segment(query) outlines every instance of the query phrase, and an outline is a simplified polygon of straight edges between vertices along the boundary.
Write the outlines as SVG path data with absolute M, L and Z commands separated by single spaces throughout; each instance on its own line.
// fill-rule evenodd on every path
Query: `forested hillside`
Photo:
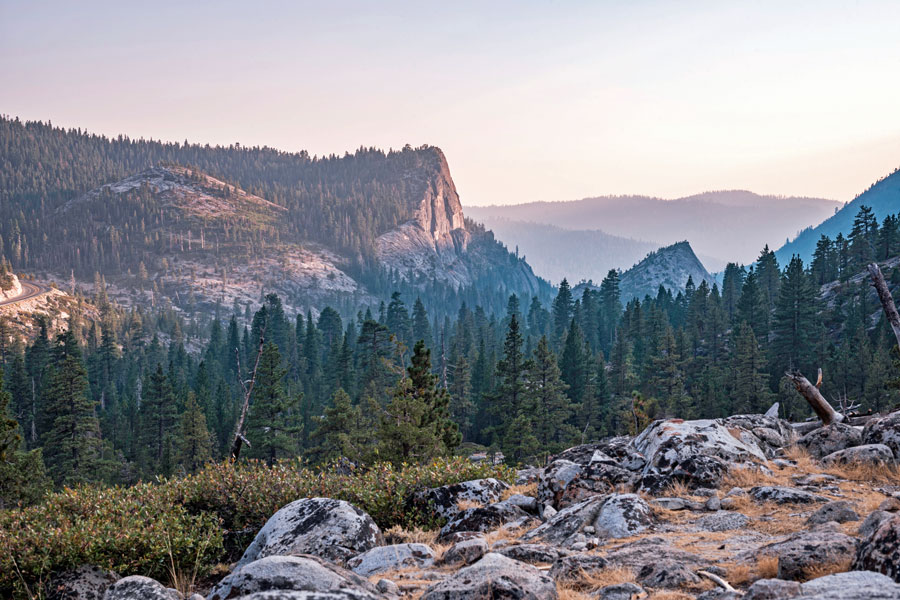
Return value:
M 259 358 L 245 433 L 250 444 L 243 455 L 270 461 L 300 455 L 313 462 L 343 457 L 357 463 L 434 456 L 479 446 L 502 451 L 511 465 L 534 459 L 582 440 L 642 429 L 650 419 L 668 415 L 693 418 L 764 411 L 778 400 L 784 417 L 802 420 L 810 410 L 783 376 L 786 370 L 825 371 L 823 393 L 837 404 L 860 403 L 862 409 L 884 410 L 898 403 L 892 339 L 863 269 L 878 238 L 860 224 L 843 254 L 822 254 L 807 267 L 798 257 L 782 267 L 767 248 L 751 269 L 729 264 L 722 289 L 705 282 L 623 303 L 618 272 L 612 270 L 599 286 L 575 297 L 564 280 L 552 304 L 511 295 L 504 313 L 496 314 L 479 306 L 463 306 L 454 319 L 433 320 L 422 302 L 396 293 L 377 312 L 364 311 L 347 320 L 328 307 L 317 316 L 287 314 L 278 296 L 269 295 L 253 316 L 218 314 L 202 337 L 208 340 L 196 351 L 187 350 L 181 320 L 175 313 L 159 318 L 139 307 L 123 310 L 94 297 L 103 306 L 101 323 L 73 320 L 69 331 L 53 338 L 43 334 L 29 344 L 20 339 L 3 348 L 5 394 L 23 444 L 6 442 L 12 460 L 3 467 L 3 502 L 33 501 L 45 488 L 85 481 L 129 483 L 161 474 L 192 472 L 204 463 L 228 456 L 244 394 L 240 381 L 248 381 Z M 882 263 L 896 294 L 900 289 L 900 239 L 893 237 Z M 872 224 L 871 215 L 862 209 L 857 221 Z M 896 230 L 895 216 L 878 231 Z M 39 476 L 45 463 L 48 477 Z
M 855 221 L 860 208 L 866 206 L 875 218 L 880 221 L 894 214 L 900 207 L 900 168 L 873 184 L 835 214 L 817 226 L 807 227 L 794 238 L 776 251 L 779 260 L 787 260 L 795 254 L 806 260 L 811 259 L 822 236 L 826 236 L 832 239 L 847 237 L 855 226 Z
M 482 228 L 466 222 L 445 156 L 434 146 L 386 152 L 362 148 L 353 154 L 317 158 L 265 148 L 217 147 L 104 137 L 36 122 L 26 122 L 0 118 L 0 251 L 17 271 L 35 272 L 70 289 L 77 284 L 96 295 L 100 288 L 121 304 L 170 305 L 201 318 L 218 303 L 233 306 L 258 305 L 265 293 L 277 292 L 292 309 L 317 311 L 330 304 L 347 317 L 362 305 L 373 305 L 396 289 L 417 291 L 438 315 L 454 313 L 465 300 L 500 310 L 510 292 L 548 299 L 551 287 Z

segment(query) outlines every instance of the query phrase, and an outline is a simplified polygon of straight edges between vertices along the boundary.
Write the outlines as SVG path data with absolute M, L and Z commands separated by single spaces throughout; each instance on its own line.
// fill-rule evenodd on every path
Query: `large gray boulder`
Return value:
M 822 524 L 831 521 L 842 523 L 861 520 L 860 518 L 849 502 L 845 501 L 837 501 L 827 503 L 818 509 L 807 519 L 807 523 L 813 525 Z
M 893 462 L 894 456 L 891 449 L 887 446 L 883 444 L 865 444 L 837 451 L 827 455 L 822 460 L 823 464 L 829 466 L 841 464 L 860 463 L 880 464 Z
M 348 560 L 347 567 L 355 573 L 365 577 L 399 568 L 412 567 L 424 568 L 432 566 L 437 558 L 434 551 L 429 545 L 418 543 L 402 543 L 393 545 L 379 546 L 371 549 Z
M 537 496 L 540 507 L 549 506 L 557 508 L 567 488 L 581 473 L 583 466 L 572 461 L 561 459 L 550 463 L 541 474 L 538 480 L 538 489 Z
M 880 522 L 875 530 L 866 538 L 861 541 L 853 563 L 853 569 L 875 571 L 891 577 L 895 581 L 900 582 L 900 513 Z
M 641 475 L 640 487 L 655 494 L 679 481 L 691 487 L 717 487 L 731 465 L 745 463 L 765 463 L 767 459 L 755 436 L 745 429 L 735 426 L 727 426 L 720 420 L 704 420 L 686 421 L 678 419 L 668 419 L 654 422 L 633 440 L 634 447 L 649 460 Z
M 778 579 L 801 580 L 814 570 L 826 566 L 836 566 L 850 564 L 856 553 L 856 539 L 841 532 L 835 524 L 823 526 L 810 531 L 801 531 L 790 536 L 785 540 L 764 546 L 757 551 L 758 555 L 775 556 L 778 560 Z
M 415 495 L 414 501 L 426 505 L 433 510 L 435 514 L 442 518 L 449 520 L 454 518 L 461 512 L 458 505 L 463 501 L 486 505 L 500 501 L 503 491 L 509 488 L 508 484 L 493 478 L 474 480 L 428 489 Z
M 797 442 L 800 447 L 804 448 L 814 457 L 820 459 L 835 452 L 860 445 L 862 438 L 862 433 L 859 429 L 843 423 L 834 423 L 813 430 L 801 437 Z
M 563 509 L 547 521 L 524 535 L 522 541 L 533 541 L 538 540 L 568 548 L 581 541 L 586 537 L 611 538 L 626 537 L 643 531 L 653 522 L 651 509 L 644 500 L 635 494 L 613 494 L 608 496 L 597 496 L 575 505 Z
M 351 557 L 383 544 L 382 532 L 367 513 L 344 501 L 326 498 L 308 498 L 292 502 L 275 513 L 260 530 L 237 564 L 238 568 L 262 558 L 273 555 L 310 554 L 341 564 Z
M 865 444 L 882 444 L 888 446 L 891 450 L 895 459 L 900 460 L 900 409 L 883 417 L 870 420 L 865 426 L 862 433 L 862 442 Z
M 134 575 L 120 579 L 108 587 L 103 596 L 103 600 L 182 600 L 183 596 L 177 591 L 166 587 L 153 579 L 142 576 Z
M 867 539 L 869 537 L 880 527 L 882 523 L 894 517 L 894 514 L 880 510 L 876 510 L 869 514 L 860 526 L 856 534 L 863 540 Z
M 580 580 L 584 575 L 588 575 L 599 572 L 606 568 L 608 564 L 605 558 L 594 554 L 577 553 L 562 557 L 553 562 L 549 571 L 549 576 L 558 582 L 571 582 Z
M 487 506 L 468 509 L 460 513 L 440 530 L 439 538 L 445 540 L 455 533 L 464 532 L 487 532 L 495 530 L 504 525 L 508 525 L 516 527 L 523 527 L 534 526 L 538 521 L 516 505 L 505 502 L 499 502 Z
M 794 581 L 790 581 L 779 579 L 762 579 L 755 582 L 749 587 L 745 596 L 745 600 L 780 600 L 799 596 L 801 592 L 801 583 Z
M 867 571 L 850 571 L 820 577 L 802 584 L 800 597 L 806 600 L 900 600 L 900 585 L 895 584 L 890 578 L 878 573 Z
M 489 553 L 476 563 L 460 570 L 425 591 L 422 600 L 470 600 L 474 598 L 494 598 L 508 600 L 556 600 L 558 596 L 554 580 L 532 566 L 495 553 Z
M 780 486 L 758 486 L 750 489 L 749 493 L 756 501 L 763 502 L 767 501 L 779 504 L 809 504 L 821 502 L 829 502 L 828 498 L 796 488 Z
M 498 553 L 513 559 L 531 564 L 551 564 L 559 558 L 570 555 L 569 551 L 554 545 L 546 544 L 533 544 L 526 543 L 507 546 L 494 550 Z
M 119 576 L 115 573 L 95 566 L 86 565 L 76 569 L 58 574 L 51 578 L 45 588 L 46 600 L 102 600 L 106 589 L 118 580 Z
M 700 579 L 690 568 L 680 561 L 669 559 L 662 559 L 649 562 L 642 567 L 638 573 L 637 578 L 642 585 L 653 588 L 676 588 L 699 583 Z
M 309 592 L 338 594 L 349 600 L 373 600 L 380 596 L 375 587 L 362 577 L 313 555 L 289 556 L 280 556 L 274 555 L 265 557 L 239 568 L 219 582 L 207 596 L 207 600 L 224 600 L 272 590 Z
M 441 559 L 442 565 L 448 565 L 461 564 L 466 565 L 471 564 L 481 559 L 489 550 L 487 542 L 482 536 L 457 542 L 447 549 Z
M 741 439 L 747 439 L 759 447 L 768 458 L 774 457 L 778 451 L 795 443 L 797 436 L 796 432 L 788 421 L 772 416 L 768 416 L 760 414 L 751 414 L 747 415 L 732 415 L 721 421 L 728 429 L 737 427 L 743 430 L 740 434 Z M 754 438 L 747 438 L 747 432 Z

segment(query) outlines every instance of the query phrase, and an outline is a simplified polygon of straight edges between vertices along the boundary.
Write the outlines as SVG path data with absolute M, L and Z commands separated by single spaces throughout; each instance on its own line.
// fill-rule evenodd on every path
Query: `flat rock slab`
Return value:
M 758 555 L 775 556 L 778 560 L 778 578 L 788 580 L 801 580 L 817 568 L 832 566 L 844 566 L 852 561 L 856 553 L 856 539 L 840 532 L 835 524 L 808 531 L 804 531 L 793 534 L 785 540 L 767 545 L 759 549 Z
M 351 557 L 383 544 L 383 537 L 378 527 L 367 513 L 344 501 L 325 498 L 308 498 L 292 502 L 275 513 L 260 530 L 237 564 L 238 568 L 264 557 L 274 555 L 311 554 L 341 564 Z
M 268 556 L 238 568 L 216 585 L 207 597 L 207 600 L 224 600 L 260 592 L 268 592 L 273 590 L 286 591 L 326 593 L 335 593 L 352 600 L 373 600 L 379 596 L 377 589 L 364 578 L 352 572 L 312 555 L 301 556 Z
M 476 598 L 493 598 L 509 600 L 557 600 L 558 596 L 555 583 L 550 577 L 530 565 L 514 560 L 496 553 L 490 553 L 475 564 L 460 570 L 443 581 L 427 589 L 421 600 L 470 600 Z
M 103 596 L 104 600 L 182 600 L 182 595 L 174 589 L 170 589 L 150 578 L 135 575 L 123 578 L 109 586 Z
M 347 561 L 348 568 L 357 574 L 366 577 L 391 570 L 409 567 L 424 568 L 434 565 L 436 558 L 435 552 L 430 546 L 419 543 L 404 543 L 392 545 L 376 547 L 352 558 Z
M 803 490 L 797 488 L 778 486 L 758 486 L 750 489 L 749 494 L 756 500 L 761 502 L 766 501 L 770 501 L 779 504 L 809 504 L 821 502 L 829 502 L 828 498 Z
M 900 514 L 896 514 L 889 518 L 882 520 L 871 534 L 860 542 L 859 548 L 853 563 L 853 569 L 876 571 L 890 577 L 895 581 L 900 582 Z
M 829 502 L 819 508 L 808 518 L 807 523 L 812 525 L 821 524 L 831 521 L 842 523 L 855 521 L 859 521 L 860 517 L 853 508 L 853 505 L 846 501 L 836 501 L 834 502 Z
M 888 577 L 879 573 L 868 571 L 850 571 L 821 577 L 802 584 L 800 598 L 812 600 L 900 600 L 900 586 L 895 583 Z
M 742 513 L 724 510 L 709 514 L 699 519 L 694 523 L 695 527 L 702 531 L 718 532 L 741 529 L 747 526 L 750 522 L 750 518 Z
M 866 444 L 837 451 L 826 456 L 822 460 L 823 464 L 828 465 L 856 463 L 871 463 L 875 464 L 890 463 L 894 461 L 894 454 L 889 446 L 882 444 Z
M 494 551 L 510 558 L 531 564 L 551 564 L 561 557 L 568 556 L 570 552 L 557 546 L 546 544 L 518 544 L 504 547 Z
M 47 600 L 102 600 L 105 592 L 108 587 L 120 579 L 116 573 L 94 566 L 85 565 L 76 569 L 56 575 L 51 580 L 47 585 L 45 591 Z
M 503 491 L 509 488 L 508 484 L 493 478 L 486 478 L 458 483 L 429 489 L 416 495 L 415 502 L 427 504 L 438 516 L 448 520 L 455 518 L 460 511 L 458 506 L 461 501 L 473 502 L 484 505 L 499 502 Z

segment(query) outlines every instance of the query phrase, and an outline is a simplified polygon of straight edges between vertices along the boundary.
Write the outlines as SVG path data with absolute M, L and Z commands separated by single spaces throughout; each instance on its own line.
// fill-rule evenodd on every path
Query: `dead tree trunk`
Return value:
M 243 434 L 244 423 L 248 412 L 250 400 L 255 382 L 259 362 L 263 351 L 265 331 L 263 330 L 260 337 L 258 352 L 253 370 L 249 380 L 245 382 L 241 374 L 240 354 L 239 349 L 235 348 L 238 376 L 239 380 L 244 392 L 244 397 L 240 416 L 238 421 L 236 427 L 231 449 L 231 461 L 235 462 L 238 460 L 243 443 L 249 444 Z
M 797 390 L 808 402 L 822 422 L 826 426 L 836 422 L 842 422 L 845 416 L 835 410 L 819 391 L 818 387 L 810 383 L 807 378 L 798 372 L 787 372 L 786 375 L 792 382 Z M 821 372 L 818 379 L 821 383 Z
M 868 270 L 872 278 L 874 286 L 883 307 L 886 317 L 890 324 L 898 344 L 900 347 L 900 314 L 897 309 L 895 303 L 881 271 L 879 267 L 875 262 L 868 265 Z

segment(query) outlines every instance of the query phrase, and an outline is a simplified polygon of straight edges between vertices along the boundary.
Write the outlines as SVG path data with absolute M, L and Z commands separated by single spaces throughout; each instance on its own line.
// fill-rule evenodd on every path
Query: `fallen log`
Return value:
M 874 286 L 880 300 L 887 319 L 890 324 L 898 344 L 900 347 L 900 314 L 897 309 L 895 303 L 881 271 L 879 267 L 876 263 L 870 263 L 867 268 L 872 278 Z
M 830 403 L 826 400 L 817 387 L 810 383 L 808 379 L 798 372 L 787 372 L 786 375 L 792 382 L 797 390 L 808 402 L 824 425 L 829 425 L 836 422 L 841 422 L 845 419 L 844 415 L 834 410 Z M 821 371 L 819 377 L 819 386 L 821 382 Z

